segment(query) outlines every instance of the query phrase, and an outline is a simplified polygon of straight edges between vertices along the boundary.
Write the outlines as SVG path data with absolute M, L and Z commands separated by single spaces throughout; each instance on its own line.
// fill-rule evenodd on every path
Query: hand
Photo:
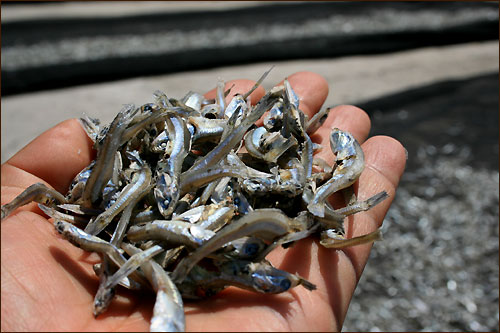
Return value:
M 1 223 L 1 331 L 27 330 L 97 331 L 148 330 L 155 298 L 154 294 L 133 292 L 117 287 L 117 295 L 106 312 L 96 319 L 92 315 L 93 298 L 98 287 L 98 279 L 91 266 L 100 260 L 98 255 L 85 252 L 61 238 L 34 202 L 18 209 Z M 257 331 L 264 330 L 283 331 L 340 330 L 356 285 L 364 268 L 371 248 L 371 244 L 360 245 L 340 251 L 321 247 L 317 239 L 307 238 L 288 249 L 276 249 L 267 257 L 276 267 L 300 275 L 318 286 L 317 290 L 309 291 L 300 286 L 279 295 L 264 295 L 230 287 L 212 298 L 197 302 L 185 302 L 187 330 L 204 331 Z M 383 190 L 387 191 L 390 197 L 367 212 L 358 213 L 345 220 L 347 238 L 363 235 L 376 230 L 380 225 L 392 201 L 405 164 L 404 148 L 393 138 L 378 136 L 367 139 L 371 122 L 365 112 L 353 106 L 339 106 L 332 109 L 326 122 L 312 137 L 313 141 L 323 144 L 325 148 L 317 154 L 331 164 L 334 160 L 329 148 L 328 137 L 332 127 L 336 127 L 351 132 L 361 144 L 365 154 L 366 166 L 357 186 L 358 199 L 363 200 Z M 39 136 L 3 165 L 1 169 L 1 204 L 9 202 L 31 184 L 41 181 L 65 194 L 73 177 L 95 157 L 91 142 L 75 118 L 63 122 Z M 301 99 L 300 107 L 309 117 L 319 110 L 328 95 L 328 83 L 316 73 L 301 72 L 290 76 L 289 81 Z M 227 82 L 226 88 L 235 83 L 232 93 L 245 92 L 255 83 L 247 80 Z M 251 95 L 254 103 L 264 95 L 264 89 L 260 87 Z M 206 94 L 213 98 L 214 90 Z

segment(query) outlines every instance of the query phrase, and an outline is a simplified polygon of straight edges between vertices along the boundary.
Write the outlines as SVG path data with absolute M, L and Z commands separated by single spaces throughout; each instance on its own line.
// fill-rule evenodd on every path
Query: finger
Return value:
M 69 119 L 59 124 L 40 135 L 31 142 L 5 163 L 2 167 L 2 185 L 16 187 L 25 188 L 23 182 L 30 181 L 32 176 L 40 178 L 61 193 L 65 193 L 75 175 L 88 165 L 95 156 L 95 152 L 92 149 L 92 142 L 88 137 L 85 131 L 76 119 Z
M 288 80 L 293 90 L 299 98 L 299 109 L 307 115 L 309 120 L 315 113 L 317 113 L 328 96 L 328 82 L 321 76 L 313 72 L 304 71 L 295 73 L 289 76 Z M 266 112 L 256 123 L 257 126 L 263 126 L 263 120 L 266 116 L 268 112 Z M 283 80 L 275 86 L 283 85 L 284 81 Z
M 346 228 L 347 238 L 359 236 L 376 230 L 380 225 L 394 197 L 396 188 L 405 166 L 406 160 L 405 148 L 396 140 L 382 135 L 368 139 L 362 146 L 365 152 L 366 164 L 365 170 L 359 180 L 359 199 L 363 200 L 383 190 L 387 191 L 390 197 L 366 212 L 361 212 L 350 217 L 346 221 Z M 366 244 L 348 248 L 340 251 L 317 246 L 317 253 L 310 258 L 317 258 L 317 269 L 311 269 L 311 281 L 320 281 L 317 288 L 325 290 L 336 318 L 338 327 L 341 327 L 357 283 L 366 264 L 372 244 Z
M 366 112 L 357 107 L 348 105 L 341 105 L 331 109 L 326 120 L 320 128 L 315 133 L 311 135 L 311 139 L 315 142 L 320 144 L 322 148 L 315 156 L 324 159 L 328 164 L 332 165 L 334 160 L 334 156 L 331 150 L 329 140 L 331 132 L 333 128 L 338 128 L 344 131 L 350 132 L 360 144 L 364 142 L 369 134 L 371 123 L 370 119 Z
M 292 74 L 287 78 L 293 90 L 299 97 L 299 109 L 303 111 L 310 119 L 321 107 L 325 101 L 329 93 L 328 82 L 320 75 L 313 72 L 303 71 Z M 278 85 L 284 84 L 282 80 Z
M 382 191 L 386 191 L 390 196 L 376 206 L 365 212 L 359 213 L 346 220 L 346 234 L 347 238 L 355 237 L 367 234 L 374 231 L 380 227 L 387 212 L 395 196 L 397 186 L 404 170 L 406 162 L 406 152 L 403 146 L 396 140 L 392 138 L 384 136 L 377 136 L 371 138 L 364 143 L 362 147 L 365 152 L 365 159 L 366 167 L 359 180 L 358 200 L 362 201 Z M 366 263 L 372 244 L 367 244 L 346 249 L 346 253 L 352 262 L 358 279 Z
M 236 80 L 232 80 L 225 83 L 224 90 L 225 91 L 231 87 L 231 91 L 225 99 L 226 105 L 228 104 L 235 95 L 240 94 L 242 95 L 248 92 L 254 86 L 256 81 L 249 80 L 245 79 L 240 79 Z M 265 93 L 264 87 L 260 86 L 252 92 L 249 97 L 252 105 L 256 104 L 264 95 Z M 212 99 L 216 97 L 217 88 L 215 88 L 203 95 L 208 99 Z

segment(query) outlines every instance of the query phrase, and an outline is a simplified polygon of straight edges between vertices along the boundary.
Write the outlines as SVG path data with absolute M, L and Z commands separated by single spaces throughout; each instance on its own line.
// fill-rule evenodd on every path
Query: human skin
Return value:
M 106 312 L 97 318 L 92 315 L 92 304 L 99 282 L 91 266 L 101 260 L 97 254 L 90 254 L 72 245 L 58 235 L 53 226 L 34 202 L 18 209 L 1 223 L 1 331 L 148 331 L 155 297 L 152 292 L 139 293 L 117 287 L 117 295 Z M 328 249 L 319 245 L 319 239 L 312 237 L 300 241 L 288 249 L 276 249 L 267 258 L 278 268 L 300 275 L 316 285 L 317 289 L 311 292 L 300 286 L 279 295 L 264 295 L 230 287 L 209 299 L 196 302 L 185 302 L 186 331 L 340 331 L 355 288 L 367 261 L 372 244 L 365 244 L 341 250 Z M 332 165 L 334 157 L 329 148 L 329 132 L 335 127 L 351 132 L 362 146 L 365 156 L 366 166 L 354 188 L 360 201 L 384 190 L 390 197 L 368 211 L 349 216 L 345 221 L 347 238 L 363 235 L 379 228 L 393 199 L 406 162 L 404 147 L 396 140 L 385 136 L 368 137 L 371 121 L 364 111 L 356 107 L 344 105 L 332 108 L 325 123 L 311 138 L 326 147 L 317 154 Z M 1 204 L 7 203 L 33 183 L 42 182 L 64 194 L 74 176 L 91 162 L 95 155 L 91 141 L 75 118 L 63 122 L 43 133 L 1 166 Z M 299 72 L 287 77 L 300 99 L 300 109 L 310 117 L 321 108 L 328 94 L 328 84 L 320 75 L 309 72 Z M 234 86 L 230 93 L 245 93 L 255 82 L 248 80 L 236 80 L 227 83 L 226 87 Z M 264 95 L 264 89 L 260 87 L 251 95 L 253 104 Z M 214 98 L 215 89 L 205 95 Z

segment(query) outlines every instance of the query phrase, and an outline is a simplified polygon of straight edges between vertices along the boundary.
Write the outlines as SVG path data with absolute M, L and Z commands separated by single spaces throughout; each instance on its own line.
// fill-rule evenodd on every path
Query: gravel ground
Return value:
M 398 138 L 408 150 L 409 160 L 393 204 L 384 222 L 384 241 L 375 243 L 368 264 L 357 288 L 343 327 L 343 331 L 498 331 L 499 320 L 498 257 L 499 178 L 498 165 L 498 73 L 467 80 L 452 81 L 383 98 L 363 105 L 364 109 L 384 109 L 384 112 L 373 112 L 373 134 L 386 134 Z
M 358 286 L 342 331 L 498 331 L 499 318 L 498 305 L 498 190 L 499 176 L 498 171 L 483 169 L 474 169 L 465 164 L 464 156 L 471 152 L 466 148 L 456 149 L 456 153 L 451 153 L 446 146 L 437 150 L 431 145 L 420 149 L 418 156 L 421 161 L 421 169 L 406 171 L 394 203 L 384 221 L 384 241 L 377 243 L 372 251 L 370 260 Z

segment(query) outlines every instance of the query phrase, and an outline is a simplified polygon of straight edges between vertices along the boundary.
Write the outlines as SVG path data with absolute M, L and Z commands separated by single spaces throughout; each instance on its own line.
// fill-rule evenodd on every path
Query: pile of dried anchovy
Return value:
M 331 132 L 330 143 L 337 160 L 333 167 L 312 154 L 320 147 L 308 137 L 325 121 L 328 109 L 321 111 L 309 120 L 299 108 L 299 99 L 288 82 L 272 89 L 253 107 L 247 98 L 266 77 L 267 71 L 251 90 L 244 95 L 236 94 L 226 106 L 225 98 L 231 90 L 224 91 L 224 82 L 218 81 L 216 99 L 208 100 L 198 93 L 190 92 L 181 100 L 172 99 L 160 92 L 155 92 L 155 102 L 137 108 L 130 104 L 122 109 L 109 125 L 101 126 L 99 121 L 86 116 L 80 120 L 97 149 L 97 158 L 76 176 L 65 196 L 40 183 L 32 185 L 10 203 L 2 206 L 2 219 L 19 206 L 35 200 L 44 212 L 55 220 L 55 229 L 67 240 L 86 251 L 99 252 L 103 261 L 93 267 L 101 283 L 94 299 L 94 315 L 98 315 L 106 310 L 113 298 L 117 284 L 133 290 L 153 289 L 157 294 L 150 331 L 182 331 L 186 327 L 182 299 L 198 299 L 212 295 L 231 285 L 263 293 L 282 293 L 300 284 L 311 291 L 315 285 L 299 276 L 273 267 L 264 257 L 279 245 L 285 246 L 315 233 L 320 233 L 322 246 L 338 248 L 374 241 L 380 237 L 379 231 L 351 239 L 344 239 L 343 219 L 348 215 L 369 209 L 387 197 L 384 191 L 362 202 L 357 201 L 350 186 L 358 179 L 364 167 L 364 155 L 358 143 L 349 133 L 336 129 Z M 339 190 L 346 195 L 347 207 L 333 209 L 326 199 Z M 268 111 L 261 126 L 254 125 Z

